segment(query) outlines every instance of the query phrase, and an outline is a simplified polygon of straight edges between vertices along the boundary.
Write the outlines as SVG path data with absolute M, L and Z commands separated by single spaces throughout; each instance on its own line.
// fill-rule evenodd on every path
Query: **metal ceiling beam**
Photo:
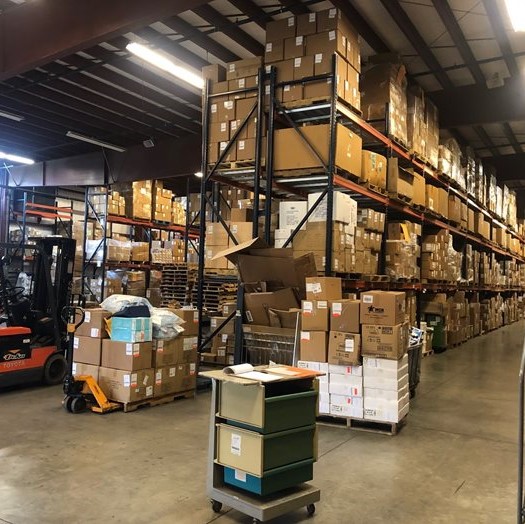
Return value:
M 525 92 L 520 78 L 508 79 L 504 86 L 499 88 L 489 89 L 485 86 L 475 85 L 459 87 L 451 91 L 444 90 L 432 93 L 431 97 L 438 107 L 440 112 L 440 127 L 445 128 L 507 122 L 525 120 Z
M 332 4 L 342 12 L 351 23 L 364 40 L 369 44 L 372 49 L 378 53 L 387 53 L 391 51 L 389 47 L 385 42 L 375 31 L 357 9 L 353 6 L 349 0 L 332 0 Z
M 516 137 L 512 128 L 508 122 L 503 122 L 502 126 L 504 133 L 507 139 L 510 143 L 514 150 L 516 154 L 522 154 L 524 151 L 522 147 L 519 143 Z
M 519 76 L 519 68 L 516 61 L 512 55 L 513 53 L 512 49 L 499 8 L 495 0 L 483 0 L 484 7 L 498 44 L 502 53 L 505 57 L 505 62 L 511 76 Z
M 485 84 L 485 77 L 472 52 L 466 40 L 459 24 L 447 0 L 432 0 L 435 8 L 458 50 L 473 77 L 478 84 Z
M 444 71 L 436 58 L 424 40 L 407 14 L 397 0 L 381 0 L 381 3 L 416 51 L 434 75 L 443 88 L 448 89 L 453 89 L 454 85 L 448 76 Z
M 299 2 L 292 0 L 279 0 L 279 3 L 286 7 L 289 11 L 295 15 L 305 14 L 306 13 L 310 12 L 310 11 L 307 6 L 303 5 Z
M 266 24 L 273 19 L 266 11 L 254 3 L 250 0 L 228 0 L 230 4 L 249 17 L 252 21 L 258 25 L 263 29 L 266 29 Z
M 0 47 L 2 51 L 0 58 L 0 80 L 6 79 L 99 43 L 113 37 L 204 4 L 206 0 L 150 0 L 146 3 L 142 0 L 91 0 L 87 2 L 72 2 L 68 0 L 52 0 L 54 1 L 27 2 L 15 9 L 10 9 L 0 14 Z
M 251 53 L 256 56 L 262 56 L 264 53 L 264 46 L 245 32 L 236 24 L 224 16 L 218 11 L 209 5 L 205 4 L 193 9 L 192 11 L 218 30 L 223 33 L 231 39 Z
M 477 126 L 473 126 L 473 129 L 480 139 L 489 150 L 494 157 L 500 156 L 500 153 L 498 149 L 492 141 L 483 127 L 479 125 L 475 125 Z
M 175 16 L 162 21 L 162 23 L 177 33 L 183 36 L 188 40 L 203 48 L 206 52 L 211 54 L 224 62 L 232 62 L 240 59 L 240 57 L 223 46 L 205 34 L 204 34 L 197 28 L 188 23 L 180 17 Z
M 523 179 L 523 167 L 525 164 L 525 154 L 504 155 L 490 159 L 490 163 L 495 167 L 498 174 L 498 180 L 505 182 L 505 180 L 519 179 Z

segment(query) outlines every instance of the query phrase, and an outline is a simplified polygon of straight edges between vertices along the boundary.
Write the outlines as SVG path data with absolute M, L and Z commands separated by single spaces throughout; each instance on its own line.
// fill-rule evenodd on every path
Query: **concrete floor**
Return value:
M 313 523 L 463 523 L 515 523 L 517 398 L 517 376 L 525 325 L 524 321 L 471 341 L 456 349 L 424 359 L 422 382 L 411 408 L 408 425 L 395 437 L 356 432 L 324 426 L 320 428 L 320 457 L 315 470 L 315 483 L 323 490 Z M 200 394 L 196 401 L 187 400 L 130 413 L 68 415 L 60 406 L 61 392 L 59 387 L 5 391 L 0 397 L 0 523 L 22 524 L 45 523 L 123 523 L 202 524 L 251 523 L 250 519 L 230 509 L 218 517 L 211 510 L 205 491 L 209 393 Z M 274 523 L 291 524 L 306 520 L 303 510 Z

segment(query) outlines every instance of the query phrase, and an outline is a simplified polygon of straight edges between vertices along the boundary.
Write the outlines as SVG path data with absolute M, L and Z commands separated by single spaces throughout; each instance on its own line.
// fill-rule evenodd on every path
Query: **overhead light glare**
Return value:
M 14 162 L 30 165 L 34 164 L 34 160 L 24 157 L 16 155 L 5 153 L 0 151 L 0 159 L 8 160 Z
M 15 121 L 19 122 L 25 119 L 25 117 L 2 111 L 0 111 L 0 117 L 1 117 Z
M 193 174 L 198 178 L 202 178 L 203 177 L 203 173 L 200 171 Z
M 126 150 L 125 148 L 106 142 L 99 140 L 95 138 L 80 134 L 73 131 L 67 131 L 66 136 L 102 147 L 114 150 L 118 152 L 125 152 Z
M 204 85 L 204 81 L 201 76 L 183 67 L 176 64 L 168 58 L 144 45 L 133 42 L 126 46 L 127 50 L 140 58 L 166 72 L 182 80 L 199 89 L 203 89 Z
M 519 32 L 525 32 L 525 3 L 521 0 L 506 0 L 507 9 L 514 31 Z

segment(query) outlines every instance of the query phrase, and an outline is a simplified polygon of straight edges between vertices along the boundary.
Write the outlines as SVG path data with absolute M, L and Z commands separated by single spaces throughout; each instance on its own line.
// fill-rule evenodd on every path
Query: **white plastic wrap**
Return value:
M 118 312 L 127 306 L 134 305 L 145 305 L 150 311 L 150 315 L 154 308 L 146 298 L 129 295 L 117 295 L 112 295 L 106 299 L 101 303 L 101 307 L 112 314 L 114 314 Z

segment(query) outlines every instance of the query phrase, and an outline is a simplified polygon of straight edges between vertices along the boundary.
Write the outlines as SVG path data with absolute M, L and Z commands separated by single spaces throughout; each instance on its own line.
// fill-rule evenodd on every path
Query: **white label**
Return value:
M 129 388 L 131 383 L 131 379 L 129 374 L 127 374 L 123 376 L 123 383 L 124 387 Z
M 330 8 L 329 14 L 329 18 L 332 19 L 336 17 L 337 9 L 333 8 L 331 10 Z
M 310 13 L 309 16 L 309 23 L 314 23 L 316 20 L 316 13 Z
M 265 87 L 265 95 L 269 95 L 270 93 L 270 87 L 271 86 L 267 85 Z
M 246 317 L 249 323 L 253 322 L 253 317 L 250 311 L 248 310 L 246 310 Z
M 265 48 L 267 53 L 271 53 L 272 52 L 273 44 L 271 42 L 266 44 L 266 48 Z
M 241 454 L 241 435 L 233 433 L 231 435 L 231 442 L 230 451 L 232 455 L 235 455 L 240 456 Z
M 235 469 L 234 472 L 234 476 L 235 480 L 242 482 L 246 482 L 246 473 L 242 471 Z
M 153 386 L 150 386 L 146 387 L 146 396 L 148 397 L 153 395 Z
M 333 29 L 331 32 L 330 30 L 328 34 L 329 36 L 329 41 L 332 41 L 336 39 L 336 33 Z
M 91 313 L 89 311 L 85 311 L 85 313 L 84 322 L 89 323 L 91 322 Z
M 246 141 L 242 140 L 240 141 L 239 142 L 239 150 L 244 150 L 245 148 L 245 142 Z
M 138 378 L 136 373 L 132 374 L 131 375 L 131 387 L 135 387 L 137 386 L 137 382 Z
M 295 41 L 295 45 L 298 46 L 299 46 L 303 45 L 304 39 L 304 37 L 302 36 L 297 36 Z
M 195 311 L 193 315 L 193 321 L 194 323 L 198 323 L 199 319 L 199 316 L 198 311 Z
M 77 363 L 73 363 L 72 366 L 72 371 L 73 375 L 76 375 L 77 373 Z
M 210 110 L 211 108 L 211 113 L 217 113 L 217 104 L 215 103 L 211 105 Z
M 222 343 L 226 343 L 228 340 L 228 334 L 223 334 L 222 333 L 221 338 Z
M 321 63 L 323 59 L 323 54 L 319 53 L 314 55 L 314 63 L 317 64 Z
M 224 357 L 226 353 L 225 350 L 226 349 L 218 349 L 217 352 L 217 356 L 222 357 Z
M 146 386 L 149 380 L 149 376 L 146 374 L 144 377 L 143 381 L 143 385 Z
M 161 371 L 157 371 L 155 375 L 155 380 L 157 385 L 161 385 L 162 381 L 162 373 Z
M 337 317 L 341 316 L 342 312 L 342 303 L 333 303 L 332 306 L 332 316 Z
M 317 305 L 318 309 L 327 309 L 328 307 L 328 302 L 326 301 L 318 301 Z
M 301 340 L 309 341 L 310 339 L 310 332 L 302 331 L 301 332 Z
M 245 88 L 245 79 L 243 78 L 238 80 L 238 87 L 241 89 Z
M 289 92 L 291 90 L 291 86 L 289 85 L 285 85 L 283 89 L 285 93 L 286 92 Z
M 235 65 L 236 64 L 232 63 L 230 64 L 229 65 L 229 72 L 234 72 L 235 70 Z
M 196 364 L 194 363 L 190 363 L 190 375 L 194 375 L 196 371 Z
M 79 338 L 75 337 L 74 338 L 74 343 L 73 345 L 74 349 L 78 349 L 79 345 Z
M 362 297 L 361 298 L 363 303 L 365 303 L 369 304 L 373 303 L 373 296 L 371 295 L 362 295 Z
M 220 125 L 220 130 L 221 132 L 225 132 L 227 129 L 227 123 L 225 122 L 221 122 Z M 233 122 L 232 123 L 233 125 Z
M 133 355 L 133 344 L 129 343 L 127 343 L 126 346 L 126 355 L 129 356 Z
M 294 17 L 289 17 L 288 20 L 288 27 L 291 27 L 295 25 L 294 22 L 295 22 Z
M 138 344 L 133 344 L 132 353 L 135 358 L 140 356 L 140 345 Z
M 300 57 L 294 59 L 294 67 L 296 68 L 300 67 L 302 62 L 302 58 Z
M 90 333 L 91 338 L 99 338 L 99 334 L 100 332 L 98 328 L 91 328 Z
M 229 109 L 227 110 L 233 109 L 233 101 L 225 101 L 224 104 L 225 109 Z
M 173 378 L 176 374 L 176 368 L 174 367 L 171 368 L 170 367 L 168 373 L 170 378 Z
M 354 352 L 354 340 L 352 339 L 345 339 L 345 352 Z
M 391 257 L 389 256 L 391 255 L 385 255 L 385 260 L 386 262 L 390 262 Z
M 313 302 L 308 301 L 304 301 L 306 302 L 303 302 L 303 313 L 308 315 L 313 313 Z

